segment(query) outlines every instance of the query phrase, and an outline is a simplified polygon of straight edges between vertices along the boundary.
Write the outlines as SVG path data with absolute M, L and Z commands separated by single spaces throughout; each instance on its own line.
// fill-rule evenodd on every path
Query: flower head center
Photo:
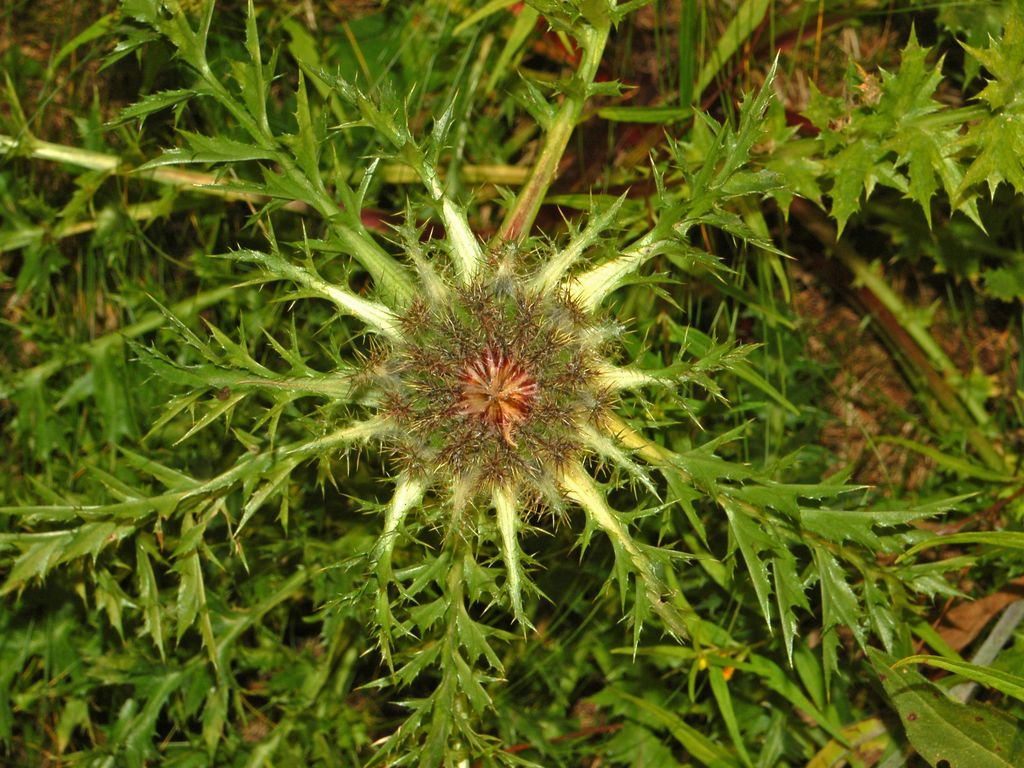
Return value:
M 500 352 L 487 350 L 483 355 L 467 362 L 461 373 L 462 387 L 460 404 L 462 413 L 477 417 L 497 430 L 509 445 L 516 446 L 512 436 L 513 428 L 526 418 L 538 390 L 537 383 L 523 367 Z

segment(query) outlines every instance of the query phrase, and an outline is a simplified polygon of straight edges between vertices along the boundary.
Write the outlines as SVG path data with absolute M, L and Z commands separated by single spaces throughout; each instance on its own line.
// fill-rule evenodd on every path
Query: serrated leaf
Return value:
M 936 170 L 949 162 L 945 155 L 954 144 L 958 134 L 953 130 L 933 133 L 917 130 L 910 130 L 897 135 L 894 141 L 900 149 L 897 160 L 897 166 L 905 164 L 907 169 L 909 195 L 921 208 L 930 227 L 932 222 L 930 201 L 940 186 Z M 946 190 L 950 194 L 956 191 L 954 187 Z
M 813 80 L 808 82 L 809 90 L 808 107 L 800 114 L 808 119 L 813 126 L 818 129 L 822 140 L 834 142 L 834 138 L 831 134 L 833 124 L 841 120 L 846 114 L 846 109 L 842 98 L 823 94 Z
M 876 141 L 866 140 L 854 141 L 836 155 L 832 162 L 833 168 L 834 183 L 830 193 L 832 200 L 831 215 L 837 220 L 837 232 L 841 235 L 850 216 L 859 210 L 861 193 L 867 190 L 868 196 L 877 182 L 879 161 L 887 152 Z
M 142 121 L 149 115 L 184 102 L 191 98 L 195 95 L 195 91 L 188 89 L 175 89 L 173 90 L 161 91 L 147 95 L 141 100 L 122 109 L 114 120 L 108 123 L 108 127 L 114 127 L 136 119 Z
M 954 195 L 954 201 L 964 197 L 972 186 L 983 181 L 987 184 L 990 195 L 994 196 L 996 190 L 1001 183 L 1009 183 L 1018 194 L 1024 193 L 1024 114 L 997 114 L 973 126 L 960 144 L 978 152 L 968 167 L 961 183 Z
M 256 491 L 249 496 L 242 511 L 242 515 L 233 535 L 237 537 L 239 533 L 259 508 L 263 506 L 273 495 L 280 493 L 286 497 L 288 493 L 288 484 L 292 471 L 303 461 L 301 457 L 281 461 L 266 478 L 264 484 Z
M 1024 67 L 1024 11 L 1018 3 L 1011 3 L 1007 17 L 1006 25 L 1001 36 L 991 39 L 988 49 L 979 49 L 964 44 L 964 49 L 994 76 L 977 96 L 987 102 L 992 109 L 1019 106 L 1024 100 L 1024 96 L 1020 84 L 1020 75 Z
M 874 581 L 866 580 L 863 586 L 863 597 L 870 625 L 874 632 L 881 640 L 884 647 L 889 651 L 895 648 L 898 633 L 908 634 L 903 626 L 898 625 L 893 610 L 893 602 L 892 595 L 882 590 Z
M 143 631 L 150 636 L 160 655 L 161 660 L 165 660 L 164 638 L 159 597 L 159 590 L 143 537 L 139 536 L 135 539 L 136 563 L 136 574 L 138 595 L 143 611 Z
M 245 47 L 249 57 L 249 65 L 244 67 L 239 78 L 243 97 L 249 110 L 257 120 L 261 128 L 267 130 L 266 100 L 268 87 L 263 65 L 254 3 L 249 0 L 246 12 L 245 39 Z
M 942 58 L 933 66 L 926 64 L 930 49 L 920 47 L 915 32 L 912 28 L 906 45 L 901 53 L 899 70 L 895 74 L 882 71 L 882 92 L 877 105 L 877 111 L 888 115 L 898 123 L 913 123 L 923 116 L 934 113 L 943 107 L 934 99 L 933 95 L 942 79 Z
M 218 400 L 216 404 L 203 416 L 191 426 L 189 430 L 177 440 L 175 441 L 174 446 L 184 442 L 219 419 L 223 415 L 227 413 L 229 418 L 231 413 L 236 405 L 247 396 L 246 392 L 228 394 L 228 399 L 222 401 Z
M 882 549 L 882 545 L 878 536 L 872 529 L 877 526 L 890 527 L 904 525 L 910 522 L 936 513 L 927 509 L 891 510 L 812 508 L 803 508 L 800 512 L 800 522 L 803 527 L 829 540 L 837 542 L 854 541 L 872 550 Z
M 458 99 L 458 92 L 453 93 L 441 115 L 435 118 L 431 134 L 431 142 L 429 162 L 433 165 L 437 165 L 440 153 L 446 145 L 449 133 L 454 124 L 455 110 Z
M 503 672 L 503 666 L 488 642 L 483 626 L 474 621 L 468 613 L 464 605 L 460 604 L 454 608 L 456 612 L 456 624 L 458 631 L 460 644 L 466 649 L 469 663 L 474 664 L 482 656 L 486 658 L 490 664 L 499 674 Z
M 185 633 L 198 619 L 200 632 L 210 660 L 214 667 L 218 667 L 217 650 L 207 603 L 205 582 L 198 548 L 193 548 L 189 553 L 175 563 L 173 568 L 179 575 L 179 587 L 176 602 L 176 615 L 177 621 L 176 642 L 180 643 Z M 199 527 L 187 515 L 182 524 L 183 535 Z
M 319 164 L 319 154 L 322 141 L 314 125 L 312 114 L 310 108 L 305 76 L 300 69 L 298 80 L 298 87 L 296 93 L 296 110 L 297 134 L 292 142 L 292 148 L 299 166 L 314 186 L 318 188 L 322 186 Z
M 770 604 L 771 586 L 769 582 L 767 563 L 759 556 L 762 549 L 772 548 L 773 543 L 764 530 L 741 509 L 731 502 L 727 501 L 723 503 L 730 525 L 729 529 L 741 553 L 751 579 L 764 620 L 770 629 L 772 624 Z
M 448 602 L 442 596 L 431 601 L 418 605 L 413 606 L 408 609 L 409 616 L 422 633 L 426 633 L 433 625 L 445 615 L 448 607 Z
M 784 549 L 772 559 L 772 573 L 780 624 L 787 653 L 787 657 L 792 665 L 793 643 L 799 623 L 795 614 L 797 608 L 809 610 L 809 606 L 805 592 L 805 588 L 797 572 L 797 560 L 788 550 Z
M 518 105 L 523 108 L 538 125 L 545 131 L 549 129 L 554 119 L 555 111 L 536 82 L 521 74 L 522 90 L 516 90 L 512 94 Z
M 484 712 L 491 704 L 491 700 L 481 684 L 481 675 L 467 664 L 460 654 L 456 653 L 454 657 L 454 664 L 459 683 L 459 689 L 461 693 L 465 694 L 473 709 L 478 715 Z
M 179 572 L 179 586 L 176 603 L 176 618 L 177 622 L 176 641 L 180 642 L 185 633 L 193 624 L 201 606 L 205 603 L 205 598 L 203 581 L 200 562 L 194 551 L 176 565 L 175 569 Z
M 860 625 L 860 613 L 857 599 L 839 563 L 831 553 L 819 547 L 813 547 L 813 554 L 815 566 L 818 574 L 822 609 L 822 643 L 826 690 L 830 688 L 831 673 L 837 668 L 838 659 L 837 650 L 839 642 L 838 627 L 845 626 L 852 630 L 858 642 L 863 645 L 865 641 L 863 629 Z
M 25 540 L 32 542 L 15 562 L 0 591 L 0 596 L 22 586 L 34 577 L 44 577 L 51 568 L 59 562 L 61 554 L 75 533 L 71 531 L 63 531 L 50 534 L 25 535 Z
M 408 662 L 395 672 L 395 679 L 401 683 L 407 685 L 412 684 L 424 670 L 435 665 L 442 648 L 440 644 L 436 643 L 420 648 L 411 654 Z
M 136 168 L 136 172 L 142 172 L 163 166 L 196 163 L 226 163 L 273 159 L 277 156 L 275 151 L 232 139 L 207 136 L 182 130 L 180 132 L 189 143 L 190 147 L 170 150 L 144 163 Z
M 60 562 L 68 562 L 86 555 L 91 555 L 94 559 L 102 549 L 111 544 L 134 532 L 134 526 L 120 526 L 111 522 L 97 522 L 86 524 L 77 529 L 65 550 L 61 553 Z

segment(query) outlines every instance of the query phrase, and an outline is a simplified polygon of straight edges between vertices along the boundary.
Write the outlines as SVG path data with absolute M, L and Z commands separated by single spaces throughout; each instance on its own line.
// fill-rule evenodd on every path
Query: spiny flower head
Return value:
M 350 233 L 359 258 L 376 285 L 372 295 L 359 295 L 320 276 L 309 253 L 304 266 L 273 252 L 236 251 L 237 258 L 261 265 L 269 279 L 292 281 L 307 295 L 319 296 L 359 321 L 376 337 L 375 352 L 360 374 L 341 369 L 336 375 L 346 403 L 371 410 L 366 419 L 346 424 L 302 450 L 319 451 L 360 441 L 378 442 L 390 451 L 395 485 L 378 542 L 370 556 L 381 585 L 392 583 L 391 556 L 410 516 L 441 530 L 446 542 L 494 540 L 507 573 L 503 589 L 516 620 L 526 626 L 521 593 L 528 588 L 519 537 L 538 507 L 579 506 L 587 516 L 583 544 L 595 530 L 603 531 L 613 543 L 620 574 L 634 573 L 640 611 L 655 610 L 673 634 L 684 635 L 685 623 L 647 550 L 632 539 L 627 520 L 610 506 L 605 489 L 591 474 L 595 465 L 614 467 L 609 479 L 637 482 L 658 493 L 642 462 L 660 460 L 659 450 L 615 414 L 622 392 L 652 386 L 673 387 L 690 373 L 707 387 L 709 366 L 702 360 L 689 373 L 676 369 L 652 372 L 615 364 L 621 354 L 619 325 L 604 319 L 603 300 L 678 237 L 670 225 L 657 227 L 607 259 L 591 262 L 605 231 L 613 226 L 625 197 L 596 214 L 559 249 L 543 245 L 523 256 L 517 244 L 503 241 L 487 251 L 470 228 L 465 212 L 443 191 L 432 168 L 420 157 L 419 172 L 444 224 L 445 235 L 424 245 L 414 226 L 403 228 L 402 256 L 396 259 L 365 234 Z M 377 624 L 387 626 L 390 620 L 383 614 Z
M 390 558 L 408 515 L 422 511 L 422 520 L 442 525 L 448 542 L 493 531 L 508 575 L 503 586 L 515 618 L 525 626 L 521 592 L 527 587 L 519 535 L 537 508 L 564 509 L 568 503 L 580 506 L 587 515 L 587 531 L 602 530 L 609 536 L 625 569 L 636 574 L 643 603 L 659 613 L 672 633 L 684 635 L 684 624 L 659 573 L 590 472 L 594 465 L 606 465 L 657 492 L 635 453 L 654 449 L 614 413 L 622 391 L 649 386 L 674 386 L 680 376 L 619 366 L 621 327 L 603 317 L 603 299 L 659 251 L 664 235 L 650 234 L 596 266 L 585 262 L 592 247 L 615 221 L 622 199 L 596 216 L 560 250 L 544 246 L 524 256 L 516 244 L 504 242 L 487 251 L 472 232 L 463 210 L 430 183 L 447 232 L 424 247 L 414 227 L 404 229 L 404 260 L 368 260 L 378 286 L 376 301 L 325 281 L 314 271 L 271 255 L 246 252 L 243 256 L 335 303 L 340 310 L 361 320 L 378 339 L 373 357 L 352 380 L 357 400 L 373 411 L 367 420 L 341 428 L 333 441 L 377 440 L 390 451 L 396 481 L 382 532 L 371 557 L 382 584 L 392 581 Z
M 501 262 L 489 258 L 471 282 L 419 296 L 399 318 L 400 336 L 386 343 L 387 351 L 370 373 L 372 384 L 381 394 L 382 411 L 392 427 L 386 439 L 404 469 L 460 502 L 487 499 L 498 488 L 508 488 L 518 495 L 560 506 L 559 475 L 565 464 L 581 459 L 587 433 L 599 427 L 613 400 L 599 373 L 615 330 L 583 312 L 563 290 L 543 291 L 519 274 L 508 256 Z

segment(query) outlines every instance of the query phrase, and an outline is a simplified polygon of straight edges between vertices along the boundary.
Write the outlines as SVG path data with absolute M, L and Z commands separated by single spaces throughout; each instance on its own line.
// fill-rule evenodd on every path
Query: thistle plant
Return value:
M 727 630 L 692 606 L 679 565 L 695 558 L 715 583 L 746 589 L 765 626 L 779 632 L 790 664 L 799 645 L 797 613 L 810 611 L 806 589 L 816 583 L 822 594 L 821 653 L 826 689 L 838 661 L 841 625 L 863 646 L 869 630 L 856 616 L 859 599 L 888 650 L 910 643 L 899 617 L 911 591 L 944 591 L 931 570 L 878 564 L 858 546 L 893 554 L 915 535 L 876 533 L 942 509 L 848 510 L 843 505 L 854 489 L 839 482 L 787 483 L 719 454 L 743 429 L 698 441 L 670 438 L 670 426 L 725 398 L 720 379 L 736 376 L 784 410 L 795 409 L 746 363 L 747 350 L 670 318 L 672 351 L 653 354 L 635 334 L 616 292 L 634 282 L 643 302 L 662 296 L 652 261 L 696 280 L 724 280 L 727 269 L 689 239 L 696 228 L 712 228 L 774 258 L 779 252 L 748 225 L 735 203 L 777 191 L 779 178 L 751 158 L 770 102 L 771 80 L 741 103 L 735 127 L 700 116 L 688 143 L 668 141 L 665 160 L 651 167 L 653 217 L 628 197 L 596 197 L 587 215 L 556 237 L 533 234 L 533 224 L 586 101 L 619 88 L 594 81 L 610 32 L 639 1 L 534 2 L 533 10 L 580 48 L 578 70 L 546 97 L 531 83 L 527 97 L 544 137 L 528 176 L 489 243 L 474 232 L 473 205 L 441 171 L 462 101 L 456 92 L 437 112 L 429 135 L 411 130 L 404 102 L 383 88 L 366 90 L 298 51 L 290 133 L 269 112 L 277 55 L 265 62 L 253 2 L 249 1 L 244 45 L 249 61 L 223 69 L 206 57 L 215 3 L 191 11 L 170 0 L 124 0 L 132 32 L 118 54 L 156 38 L 169 42 L 193 79 L 188 88 L 155 94 L 122 111 L 120 125 L 199 101 L 213 103 L 233 130 L 232 138 L 180 130 L 182 145 L 134 168 L 134 174 L 182 187 L 188 181 L 167 167 L 197 162 L 218 167 L 221 176 L 205 189 L 263 204 L 235 246 L 202 263 L 241 293 L 256 285 L 279 301 L 257 300 L 291 336 L 265 329 L 261 355 L 243 319 L 234 335 L 207 318 L 201 331 L 187 316 L 188 302 L 158 309 L 165 328 L 158 339 L 138 340 L 159 321 L 124 334 L 132 363 L 173 393 L 138 446 L 118 445 L 112 465 L 89 464 L 85 492 L 43 493 L 44 501 L 3 509 L 25 527 L 0 542 L 18 550 L 2 591 L 10 594 L 64 566 L 119 572 L 96 580 L 112 623 L 120 633 L 122 606 L 138 612 L 135 631 L 150 638 L 159 660 L 137 653 L 136 668 L 168 666 L 163 685 L 140 713 L 125 705 L 100 753 L 139 766 L 156 751 L 151 743 L 162 702 L 197 678 L 198 692 L 180 694 L 194 715 L 202 699 L 203 736 L 190 746 L 214 760 L 231 711 L 242 710 L 241 670 L 259 669 L 259 654 L 237 649 L 278 606 L 312 593 L 331 661 L 302 684 L 309 701 L 287 715 L 263 744 L 271 751 L 328 697 L 332 663 L 341 664 L 345 621 L 369 625 L 383 672 L 365 681 L 365 690 L 407 691 L 402 719 L 374 740 L 377 763 L 430 766 L 517 761 L 486 724 L 508 672 L 503 652 L 530 637 L 538 604 L 559 605 L 559 594 L 542 594 L 535 577 L 551 564 L 530 554 L 544 536 L 567 536 L 581 561 L 602 545 L 612 549 L 607 581 L 631 627 L 634 656 L 644 631 L 689 645 L 704 664 L 713 649 L 717 703 L 733 713 L 721 669 L 737 645 Z M 374 234 L 361 214 L 385 162 L 413 171 L 424 193 L 410 196 L 404 223 Z M 379 514 L 366 524 L 349 514 L 339 541 L 289 549 L 288 529 L 344 507 L 340 499 L 369 489 L 355 507 Z M 160 447 L 194 444 L 218 424 L 233 435 L 227 467 L 171 466 Z M 337 157 L 349 131 L 370 129 L 373 157 L 350 169 Z M 285 207 L 306 211 L 302 235 L 284 243 L 278 235 Z M 322 335 L 316 363 L 294 329 L 300 324 Z M 312 465 L 323 496 L 295 490 Z M 314 95 L 344 111 L 345 124 L 335 128 Z M 206 651 L 173 665 L 195 632 Z M 17 146 L 29 156 L 53 151 L 24 135 Z M 35 380 L 26 375 L 11 390 L 28 393 Z M 738 754 L 747 757 L 739 732 L 729 732 Z M 349 748 L 365 757 L 366 740 Z

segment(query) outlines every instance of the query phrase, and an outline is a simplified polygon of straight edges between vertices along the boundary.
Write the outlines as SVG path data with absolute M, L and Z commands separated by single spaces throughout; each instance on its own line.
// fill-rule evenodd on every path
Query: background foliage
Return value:
M 18 1 L 4 11 L 0 255 L 3 464 L 0 487 L 0 758 L 13 765 L 491 765 L 1020 765 L 1023 686 L 1019 632 L 1020 522 L 1022 220 L 1024 11 L 1016 3 L 726 2 L 337 3 L 122 0 L 89 5 Z M 619 416 L 652 439 L 622 448 L 652 466 L 651 481 L 628 483 L 628 461 L 590 466 L 659 584 L 686 619 L 684 640 L 644 596 L 645 572 L 621 538 L 598 536 L 577 504 L 522 531 L 526 621 L 516 622 L 498 536 L 483 509 L 464 558 L 430 499 L 394 547 L 390 573 L 376 568 L 395 465 L 376 445 L 339 437 L 363 412 L 341 379 L 374 357 L 365 326 L 326 301 L 332 290 L 401 302 L 401 265 L 453 234 L 446 195 L 483 243 L 519 239 L 538 260 L 571 242 L 586 242 L 585 265 L 602 265 L 656 234 L 643 268 L 609 297 L 608 315 L 624 328 L 620 363 L 679 372 L 678 386 L 624 397 Z

